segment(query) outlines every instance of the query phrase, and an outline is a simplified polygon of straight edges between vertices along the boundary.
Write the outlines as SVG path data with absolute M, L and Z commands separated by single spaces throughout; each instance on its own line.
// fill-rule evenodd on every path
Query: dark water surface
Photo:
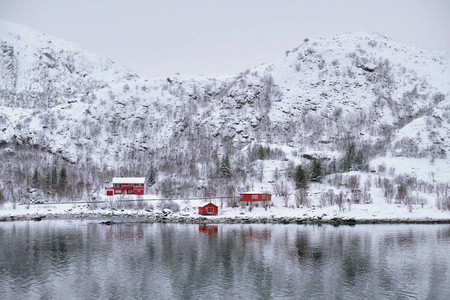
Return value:
M 4 222 L 0 224 L 0 299 L 450 299 L 450 225 L 370 225 L 342 226 L 250 224 L 240 225 L 215 225 L 122 223 L 108 226 L 92 220 L 45 220 L 40 222 L 30 221 Z

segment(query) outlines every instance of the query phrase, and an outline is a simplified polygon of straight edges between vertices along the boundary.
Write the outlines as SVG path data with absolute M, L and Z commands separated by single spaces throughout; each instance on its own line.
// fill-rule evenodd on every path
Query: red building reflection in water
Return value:
M 248 241 L 253 240 L 257 240 L 262 241 L 269 240 L 271 236 L 271 231 L 267 229 L 258 230 L 256 229 L 249 229 L 251 230 L 246 230 L 242 232 L 244 240 Z
M 199 231 L 200 233 L 204 233 L 210 235 L 214 235 L 218 233 L 218 226 L 216 225 L 199 225 Z

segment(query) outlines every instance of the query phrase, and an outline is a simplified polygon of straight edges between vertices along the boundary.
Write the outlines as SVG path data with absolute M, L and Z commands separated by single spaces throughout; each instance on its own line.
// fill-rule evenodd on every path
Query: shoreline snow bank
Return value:
M 100 220 L 118 219 L 127 221 L 138 222 L 196 223 L 272 223 L 325 224 L 341 225 L 390 223 L 450 223 L 450 212 L 424 208 L 417 208 L 410 211 L 402 206 L 390 205 L 388 209 L 374 205 L 353 205 L 351 210 L 340 211 L 337 206 L 330 207 L 292 208 L 283 207 L 279 208 L 271 207 L 266 210 L 261 207 L 255 207 L 250 210 L 248 207 L 225 207 L 219 210 L 219 215 L 213 216 L 199 215 L 197 208 L 188 205 L 178 212 L 173 212 L 169 209 L 129 209 L 101 208 L 93 209 L 86 204 L 66 203 L 68 204 L 30 206 L 20 205 L 15 208 L 11 207 L 0 208 L 0 221 L 9 221 L 30 220 L 39 221 L 43 219 L 76 218 L 92 218 Z

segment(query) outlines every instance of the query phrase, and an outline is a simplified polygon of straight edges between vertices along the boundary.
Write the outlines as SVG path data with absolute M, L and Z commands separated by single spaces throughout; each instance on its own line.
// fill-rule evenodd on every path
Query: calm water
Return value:
M 363 225 L 338 227 L 310 225 L 211 225 L 207 226 L 176 224 L 150 224 L 130 223 L 107 226 L 91 220 L 45 220 L 40 222 L 28 221 L 0 223 L 0 299 L 7 299 L 450 299 L 450 225 Z

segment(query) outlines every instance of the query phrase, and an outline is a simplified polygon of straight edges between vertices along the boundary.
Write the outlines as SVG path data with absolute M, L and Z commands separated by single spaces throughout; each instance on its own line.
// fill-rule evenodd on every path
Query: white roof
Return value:
M 265 192 L 250 191 L 248 192 L 243 192 L 239 194 L 269 194 Z
M 145 183 L 145 178 L 143 177 L 116 177 L 112 179 L 113 184 L 117 183 L 120 184 L 133 183 L 131 184 L 141 183 Z

